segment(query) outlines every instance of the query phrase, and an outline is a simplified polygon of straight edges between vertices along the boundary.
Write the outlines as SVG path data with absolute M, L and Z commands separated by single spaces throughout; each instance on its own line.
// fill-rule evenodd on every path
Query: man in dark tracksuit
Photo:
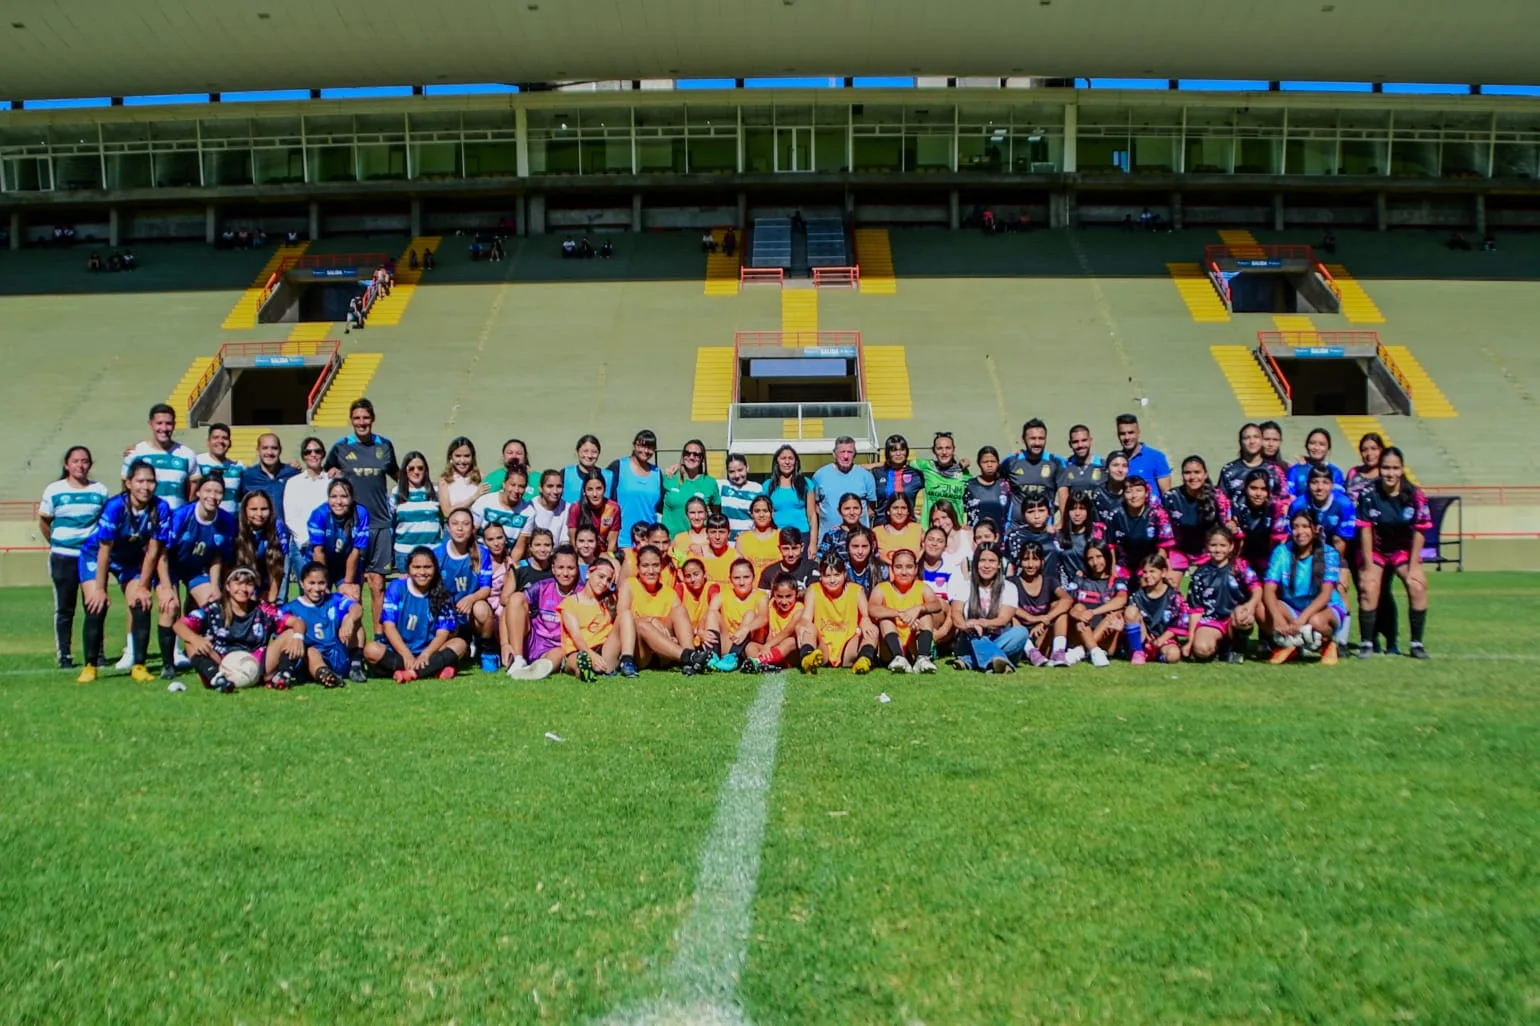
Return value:
M 353 433 L 337 441 L 328 452 L 324 465 L 330 475 L 348 480 L 352 485 L 356 504 L 367 510 L 370 519 L 368 551 L 363 554 L 362 565 L 370 596 L 374 635 L 379 636 L 385 575 L 394 567 L 392 519 L 389 500 L 392 479 L 400 473 L 392 441 L 373 431 L 375 416 L 373 405 L 366 397 L 352 402 L 350 416 Z

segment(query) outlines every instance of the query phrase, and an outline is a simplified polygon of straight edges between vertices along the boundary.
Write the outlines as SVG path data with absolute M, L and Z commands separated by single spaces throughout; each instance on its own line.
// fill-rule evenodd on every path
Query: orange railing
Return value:
M 782 287 L 784 282 L 784 270 L 780 268 L 757 268 L 744 266 L 740 268 L 740 287 L 757 284 L 772 284 L 778 287 Z
M 1233 305 L 1229 281 L 1223 275 L 1222 271 L 1214 261 L 1209 261 L 1208 266 L 1211 273 L 1211 282 L 1215 283 L 1225 301 L 1227 306 Z
M 1277 385 L 1282 390 L 1286 408 L 1292 411 L 1292 394 L 1290 384 L 1268 348 L 1265 340 L 1261 337 L 1264 333 L 1259 332 L 1258 351 L 1264 362 L 1271 372 Z
M 221 346 L 212 363 L 192 389 L 188 399 L 187 412 L 191 412 L 204 392 L 223 368 L 227 359 L 231 357 L 249 357 L 261 355 L 314 356 L 329 353 L 334 360 L 341 344 L 339 340 L 320 340 L 316 341 L 266 341 L 226 343 Z
M 1312 247 L 1308 245 L 1288 244 L 1276 244 L 1272 245 L 1248 246 L 1209 245 L 1205 247 L 1205 260 L 1209 262 L 1236 260 L 1285 260 L 1304 261 L 1314 265 L 1316 261 Z
M 819 267 L 813 269 L 814 288 L 856 288 L 859 284 L 860 275 L 859 265 L 842 267 Z
M 341 365 L 340 350 L 340 343 L 332 351 L 307 397 L 307 423 L 313 418 L 316 410 Z
M 1395 362 L 1388 350 L 1383 344 L 1378 341 L 1377 333 L 1372 333 L 1376 335 L 1376 352 L 1379 359 L 1400 385 L 1406 394 L 1409 401 L 1414 401 L 1413 390 L 1407 377 Z
M 1374 331 L 1354 330 L 1328 331 L 1261 331 L 1256 334 L 1260 343 L 1279 345 L 1312 347 L 1317 346 L 1381 346 L 1378 333 Z
M 785 332 L 774 330 L 746 330 L 735 332 L 735 349 L 740 351 L 747 346 L 802 348 L 843 346 L 856 348 L 859 354 L 861 331 L 838 330 L 807 332 Z
M 278 273 L 281 274 L 291 269 L 310 268 L 376 268 L 386 264 L 390 258 L 388 254 L 380 252 L 364 253 L 306 253 L 297 257 L 285 258 L 279 265 Z
M 1342 295 L 1341 290 L 1334 278 L 1324 264 L 1320 263 L 1315 263 L 1314 268 L 1315 272 L 1321 276 L 1336 297 L 1340 301 Z

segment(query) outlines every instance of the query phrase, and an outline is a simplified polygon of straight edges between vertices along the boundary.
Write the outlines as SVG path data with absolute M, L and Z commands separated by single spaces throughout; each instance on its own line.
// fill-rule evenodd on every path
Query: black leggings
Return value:
M 445 668 L 455 666 L 459 657 L 451 650 L 442 647 L 429 659 L 428 663 L 418 674 L 422 677 L 435 676 Z M 379 676 L 390 676 L 407 668 L 400 656 L 394 649 L 387 649 L 382 658 L 370 667 Z
M 80 593 L 79 558 L 50 553 L 50 569 L 54 598 L 54 628 L 57 658 L 62 662 L 71 659 L 74 623 Z

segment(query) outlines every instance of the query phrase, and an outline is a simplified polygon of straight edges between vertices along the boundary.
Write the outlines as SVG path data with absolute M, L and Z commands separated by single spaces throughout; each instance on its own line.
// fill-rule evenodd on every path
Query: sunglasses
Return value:
M 312 455 L 324 455 L 324 450 L 319 448 L 307 448 L 303 450 L 303 455 L 309 456 Z
M 683 453 L 683 457 L 687 459 L 704 459 L 706 453 L 698 451 L 687 451 Z

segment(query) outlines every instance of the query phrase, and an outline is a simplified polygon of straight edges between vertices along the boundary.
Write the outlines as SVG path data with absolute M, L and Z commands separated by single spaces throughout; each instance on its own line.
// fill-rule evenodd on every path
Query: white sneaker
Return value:
M 1091 650 L 1089 658 L 1093 666 L 1100 668 L 1106 667 L 1110 665 L 1110 660 L 1106 651 L 1098 647 Z
M 911 665 L 907 659 L 901 655 L 894 658 L 888 665 L 888 669 L 895 674 L 916 672 L 915 667 Z
M 529 668 L 529 664 L 523 655 L 516 655 L 511 664 L 506 668 L 506 675 L 513 679 L 525 679 Z
M 1076 646 L 1067 651 L 1065 655 L 1067 665 L 1073 666 L 1084 660 L 1087 656 L 1083 646 Z
M 936 672 L 937 668 L 934 662 L 928 656 L 918 656 L 913 665 L 913 672 L 921 674 L 932 674 Z
M 556 667 L 554 663 L 548 659 L 542 658 L 535 661 L 527 667 L 525 674 L 521 679 L 536 681 L 545 679 L 555 671 Z
M 130 670 L 135 663 L 132 648 L 132 644 L 130 641 L 125 647 L 122 655 L 114 667 L 119 670 Z
M 182 641 L 178 639 L 175 645 L 173 658 L 174 668 L 178 670 L 189 670 L 192 666 L 191 662 L 182 650 Z

